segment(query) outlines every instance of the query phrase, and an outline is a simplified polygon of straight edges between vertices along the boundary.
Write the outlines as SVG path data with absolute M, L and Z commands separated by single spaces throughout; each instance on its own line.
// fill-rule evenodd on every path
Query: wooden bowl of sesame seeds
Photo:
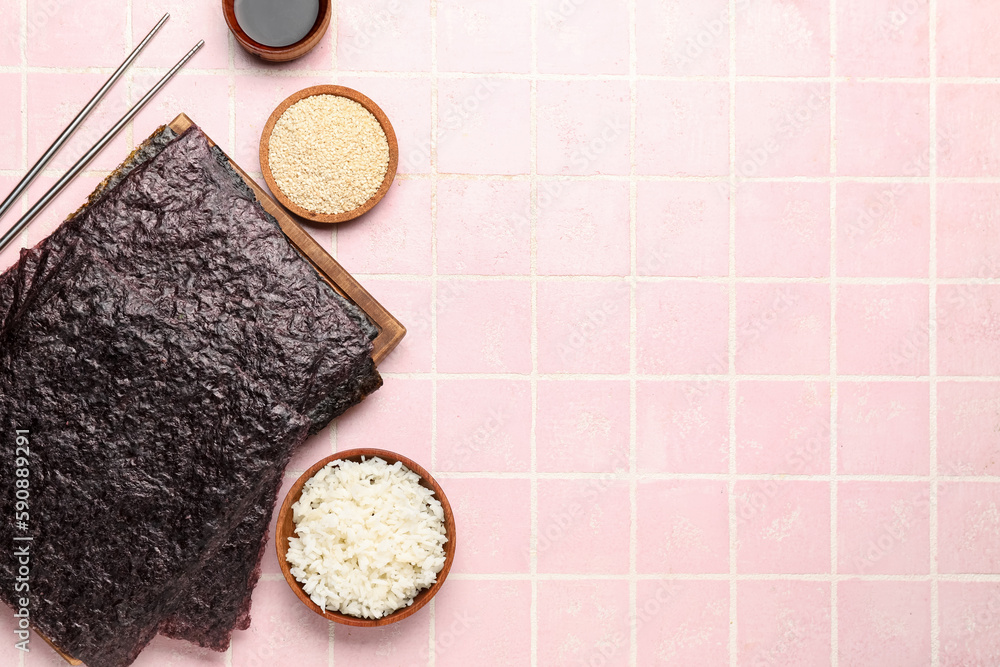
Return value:
M 333 85 L 320 85 L 298 91 L 283 101 L 270 116 L 263 130 L 259 152 L 260 164 L 267 186 L 282 205 L 300 218 L 319 223 L 338 223 L 354 219 L 371 210 L 384 196 L 393 182 L 398 165 L 398 144 L 392 125 L 380 107 L 365 95 L 350 88 Z

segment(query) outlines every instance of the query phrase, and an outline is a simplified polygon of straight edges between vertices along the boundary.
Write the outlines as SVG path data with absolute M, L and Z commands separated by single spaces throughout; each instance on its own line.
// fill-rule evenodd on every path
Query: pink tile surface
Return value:
M 437 268 L 440 273 L 451 274 L 525 275 L 530 273 L 530 241 L 531 231 L 530 208 L 530 183 L 500 180 L 484 181 L 444 180 L 437 185 Z
M 307 442 L 291 463 L 282 497 L 298 471 L 333 450 L 382 445 L 414 458 L 437 475 L 457 512 L 459 549 L 452 577 L 433 604 L 403 623 L 372 631 L 333 627 L 304 610 L 279 578 L 272 538 L 267 547 L 250 630 L 238 632 L 228 656 L 159 638 L 140 656 L 139 665 L 584 665 L 934 665 L 1000 665 L 1000 455 L 1000 278 L 998 13 L 989 0 L 686 0 L 607 3 L 575 0 L 339 0 L 330 30 L 316 50 L 291 64 L 267 64 L 234 45 L 216 2 L 170 7 L 172 19 L 28 193 L 32 201 L 199 37 L 207 46 L 0 258 L 2 267 L 54 229 L 151 129 L 185 111 L 257 178 L 259 138 L 267 117 L 288 94 L 312 85 L 337 82 L 367 94 L 389 115 L 399 141 L 401 176 L 378 208 L 353 223 L 307 229 L 408 328 L 403 342 L 381 365 L 385 386 Z M 0 0 L 0 195 L 4 195 L 165 9 L 150 0 Z M 25 665 L 63 664 L 37 639 Z M 20 664 L 8 643 L 0 649 L 0 664 Z
M 682 580 L 665 582 L 643 581 L 637 586 L 638 664 L 726 664 L 728 660 L 729 609 L 730 603 L 728 584 L 720 581 L 694 581 Z
M 542 380 L 537 384 L 537 467 L 540 472 L 621 472 L 628 469 L 629 455 L 629 386 L 624 381 L 595 381 L 584 383 L 559 380 Z
M 827 582 L 770 580 L 766 581 L 743 581 L 737 584 L 737 613 L 740 620 L 737 639 L 738 645 L 738 665 L 749 666 L 768 664 L 797 665 L 819 665 L 830 664 L 831 633 L 830 586 Z
M 620 666 L 629 665 L 630 641 L 628 584 L 623 581 L 544 581 L 539 584 L 538 600 L 539 616 L 539 659 L 542 664 L 561 664 L 586 663 L 600 655 L 601 664 Z
M 821 482 L 766 479 L 738 482 L 735 488 L 737 520 L 737 569 L 744 573 L 779 573 L 822 574 L 830 571 L 830 491 L 828 483 Z
M 587 81 L 571 80 L 567 81 L 541 81 L 538 86 L 538 172 L 545 174 L 627 174 L 629 169 L 630 93 L 628 85 L 623 81 Z
M 653 473 L 722 473 L 728 471 L 729 449 L 729 391 L 726 383 L 702 379 L 689 382 L 650 381 L 639 382 L 637 386 L 637 454 L 639 471 Z
M 926 574 L 930 567 L 930 494 L 926 484 L 915 482 L 844 482 L 838 486 L 838 571 L 847 574 L 865 575 L 876 574 Z
M 830 388 L 826 383 L 800 382 L 751 382 L 738 382 L 736 426 L 737 471 L 741 473 L 764 474 L 823 474 L 829 471 L 830 454 Z
M 840 383 L 838 387 L 838 451 L 837 455 L 838 471 L 843 474 L 924 475 L 929 472 L 930 450 L 930 400 L 928 384 L 918 382 L 862 382 L 858 383 Z M 945 438 L 949 430 L 941 429 L 940 437 Z M 941 385 L 942 393 L 947 385 Z
M 925 664 L 930 653 L 931 641 L 930 585 L 925 582 L 894 582 L 849 580 L 838 584 L 838 654 L 840 664 L 876 664 L 897 667 L 906 667 L 917 664 Z
M 638 487 L 638 542 L 640 549 L 637 565 L 638 571 L 647 574 L 699 574 L 720 573 L 729 572 L 729 527 L 726 509 L 730 503 L 726 483 L 707 481 L 643 481 Z

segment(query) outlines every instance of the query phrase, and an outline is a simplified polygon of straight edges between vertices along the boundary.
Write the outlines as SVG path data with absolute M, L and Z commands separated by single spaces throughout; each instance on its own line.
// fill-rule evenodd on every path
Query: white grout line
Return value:
M 837 53 L 837 2 L 830 2 L 830 175 L 830 342 L 830 418 L 829 435 L 830 459 L 830 515 L 831 519 L 830 558 L 830 571 L 832 578 L 830 585 L 831 650 L 830 665 L 836 667 L 839 663 L 839 592 L 836 578 L 839 572 L 838 533 L 838 459 L 837 432 L 839 397 L 837 376 L 838 370 L 837 316 L 838 280 L 837 261 L 838 257 L 837 192 L 837 85 L 836 75 Z
M 505 373 L 468 373 L 389 372 L 381 374 L 385 377 L 412 379 L 485 379 L 530 380 L 531 374 Z M 728 374 L 636 374 L 635 379 L 642 381 L 672 381 L 679 382 L 702 381 L 726 381 L 732 377 Z M 736 374 L 735 379 L 739 381 L 814 382 L 832 382 L 834 378 L 830 375 L 796 375 Z M 538 379 L 571 381 L 582 380 L 601 381 L 614 380 L 627 381 L 633 377 L 628 374 L 571 373 L 537 373 Z M 840 374 L 835 379 L 842 382 L 858 382 L 862 383 L 875 382 L 903 383 L 925 382 L 930 380 L 930 376 L 850 375 Z M 939 376 L 936 380 L 958 382 L 1000 382 L 1000 376 Z
M 638 285 L 636 280 L 638 273 L 638 188 L 636 179 L 637 167 L 637 132 L 638 110 L 637 59 L 637 0 L 630 0 L 628 7 L 629 15 L 629 63 L 630 95 L 629 166 L 629 232 L 630 262 L 629 383 L 629 484 L 630 509 L 629 590 L 630 664 L 634 667 L 638 665 L 638 546 L 638 447 L 637 443 L 638 415 L 637 399 L 638 345 L 637 300 Z
M 430 0 L 431 77 L 430 144 L 429 170 L 431 195 L 431 242 L 432 264 L 431 287 L 431 380 L 432 387 L 431 402 L 431 446 L 430 461 L 431 469 L 437 475 L 438 401 L 438 316 L 437 312 L 438 296 L 438 256 L 437 233 L 438 151 L 438 108 L 437 27 L 438 5 L 437 0 Z M 436 667 L 436 601 L 432 599 L 429 606 L 428 667 Z
M 539 217 L 537 168 L 538 144 L 538 122 L 537 118 L 538 100 L 538 21 L 539 11 L 538 0 L 531 0 L 530 14 L 531 40 L 530 125 L 530 276 L 531 280 L 530 333 L 531 372 L 530 381 L 531 402 L 530 431 L 530 518 L 529 547 L 530 551 L 529 568 L 531 577 L 529 654 L 531 667 L 538 667 L 538 622 L 539 618 L 538 563 L 538 536 L 539 526 L 537 457 L 538 373 L 538 292 L 537 269 L 537 242 Z
M 729 15 L 729 127 L 729 227 L 728 288 L 729 310 L 728 357 L 728 413 L 729 455 L 727 480 L 728 484 L 729 568 L 731 578 L 729 582 L 730 603 L 729 608 L 730 624 L 728 640 L 729 663 L 731 667 L 737 667 L 739 655 L 738 644 L 738 588 L 737 584 L 738 564 L 738 521 L 736 496 L 737 472 L 737 439 L 736 422 L 737 400 L 737 382 L 736 353 L 738 340 L 737 329 L 737 260 L 736 255 L 737 225 L 737 171 L 738 156 L 736 108 L 737 102 L 737 27 L 736 0 L 730 0 L 728 9 Z
M 933 667 L 940 665 L 940 618 L 938 564 L 939 545 L 938 538 L 938 423 L 937 343 L 938 339 L 937 314 L 937 286 L 938 282 L 937 245 L 937 89 L 937 0 L 930 0 L 928 8 L 929 14 L 929 59 L 930 79 L 929 102 L 929 175 L 931 183 L 929 197 L 930 215 L 929 220 L 930 246 L 929 269 L 930 284 L 929 293 L 929 318 L 928 357 L 930 382 L 929 415 L 930 452 L 929 471 L 931 476 L 929 493 L 930 509 L 929 523 L 931 591 L 931 663 Z

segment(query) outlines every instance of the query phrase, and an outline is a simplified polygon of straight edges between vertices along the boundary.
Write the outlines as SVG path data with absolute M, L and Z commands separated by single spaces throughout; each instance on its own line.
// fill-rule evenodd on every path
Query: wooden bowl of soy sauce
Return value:
M 331 0 L 223 0 L 223 8 L 226 21 L 237 42 L 248 52 L 268 61 L 285 62 L 301 57 L 314 48 L 322 39 L 330 24 L 332 12 Z

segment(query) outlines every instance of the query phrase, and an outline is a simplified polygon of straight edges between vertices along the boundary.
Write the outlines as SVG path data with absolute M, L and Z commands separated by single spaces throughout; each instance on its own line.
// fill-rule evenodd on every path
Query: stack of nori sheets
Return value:
M 10 444 L 0 468 L 0 486 L 14 488 L 13 447 L 15 429 L 30 430 L 31 624 L 66 652 L 94 667 L 128 666 L 157 632 L 223 651 L 234 629 L 248 628 L 250 600 L 284 468 L 298 444 L 382 384 L 370 355 L 375 329 L 358 309 L 338 295 L 292 247 L 241 179 L 196 126 L 178 137 L 162 128 L 82 209 L 0 278 L 0 435 Z M 0 541 L 10 546 L 16 534 L 13 492 L 0 498 Z M 16 562 L 6 547 L 0 565 L 0 598 L 13 606 Z

